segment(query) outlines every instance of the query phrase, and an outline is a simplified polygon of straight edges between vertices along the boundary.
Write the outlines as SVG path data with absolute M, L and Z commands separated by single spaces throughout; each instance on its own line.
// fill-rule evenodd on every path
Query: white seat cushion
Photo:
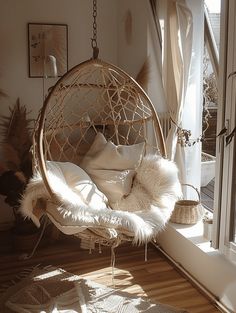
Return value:
M 61 162 L 47 161 L 47 167 L 49 174 L 49 180 L 52 188 L 55 193 L 63 195 L 67 198 L 66 193 L 70 194 L 71 200 L 75 197 L 75 202 L 78 201 L 78 196 L 80 199 L 86 207 L 88 206 L 91 208 L 106 207 L 107 198 L 103 193 L 99 191 L 97 187 L 87 173 L 83 169 L 76 165 L 72 163 L 68 162 Z
M 47 203 L 46 210 L 51 221 L 64 233 L 69 234 L 84 230 L 85 226 L 78 225 L 76 218 L 79 208 L 85 214 L 91 210 L 97 211 L 107 209 L 107 205 L 108 201 L 106 197 L 97 187 L 86 172 L 78 166 L 69 162 L 62 162 L 46 161 L 48 181 L 53 192 L 59 197 L 62 207 L 49 202 Z M 40 175 L 35 175 L 31 180 L 27 187 L 21 203 L 21 212 L 26 216 L 30 217 L 37 226 L 39 227 L 40 208 L 38 208 L 39 216 L 35 216 L 35 205 L 37 205 L 36 199 L 45 199 L 50 197 L 43 183 Z

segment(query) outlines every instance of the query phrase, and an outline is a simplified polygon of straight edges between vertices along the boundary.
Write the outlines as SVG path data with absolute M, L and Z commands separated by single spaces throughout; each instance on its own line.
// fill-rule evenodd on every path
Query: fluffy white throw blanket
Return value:
M 69 234 L 77 233 L 87 227 L 99 227 L 112 228 L 118 231 L 123 229 L 134 234 L 134 242 L 139 243 L 151 240 L 163 228 L 170 217 L 176 201 L 181 197 L 181 187 L 178 178 L 178 171 L 176 165 L 172 162 L 159 156 L 154 156 L 150 155 L 143 158 L 143 160 L 137 171 L 130 194 L 115 204 L 112 209 L 106 205 L 106 202 L 98 201 L 89 205 L 78 193 L 73 186 L 68 186 L 62 173 L 55 173 L 48 168 L 48 177 L 53 190 L 60 200 L 62 205 L 58 206 L 49 203 L 48 208 L 50 208 L 50 216 L 56 220 L 61 217 L 60 225 L 65 219 L 65 225 L 61 227 L 61 230 Z M 49 200 L 49 195 L 39 174 L 36 174 L 29 183 L 24 194 L 21 205 L 21 211 L 23 215 L 32 219 L 38 227 L 40 224 L 38 218 L 34 215 L 35 204 L 39 198 Z

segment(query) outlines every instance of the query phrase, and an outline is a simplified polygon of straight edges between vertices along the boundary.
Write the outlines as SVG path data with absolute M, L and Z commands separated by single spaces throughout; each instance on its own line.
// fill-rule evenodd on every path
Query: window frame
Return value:
M 221 130 L 225 128 L 225 109 L 226 87 L 226 79 L 227 75 L 226 71 L 227 67 L 227 63 L 228 25 L 228 0 L 221 0 L 221 8 L 220 31 L 220 41 L 219 62 L 218 91 L 218 100 L 217 123 L 217 128 L 216 133 L 220 134 Z M 224 153 L 224 149 L 222 149 L 224 145 L 224 134 L 216 137 L 216 165 L 214 193 L 214 205 L 213 222 L 212 243 L 212 247 L 219 250 L 220 238 L 221 227 L 222 221 L 221 216 L 223 211 L 222 206 L 222 191 L 221 191 L 223 171 Z
M 220 252 L 226 255 L 226 257 L 233 261 L 236 261 L 236 244 L 231 240 L 233 223 L 232 218 L 236 212 L 232 212 L 233 208 L 233 199 L 232 195 L 233 189 L 233 174 L 235 171 L 236 166 L 234 163 L 235 139 L 227 147 L 225 143 L 225 138 L 235 126 L 236 114 L 235 108 L 236 98 L 236 88 L 234 88 L 236 83 L 236 75 L 229 75 L 236 69 L 236 24 L 235 20 L 236 8 L 236 3 L 232 0 L 222 1 L 221 38 L 220 64 L 219 81 L 219 92 L 220 102 L 217 126 L 217 133 L 226 126 L 227 132 L 223 135 L 218 137 L 216 142 L 217 146 L 216 180 L 215 189 L 215 201 L 213 237 L 212 247 L 219 249 Z

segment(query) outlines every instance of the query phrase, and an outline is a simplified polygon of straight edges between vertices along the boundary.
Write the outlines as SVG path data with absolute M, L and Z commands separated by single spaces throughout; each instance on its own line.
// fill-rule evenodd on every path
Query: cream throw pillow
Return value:
M 89 150 L 83 159 L 80 165 L 89 175 L 97 186 L 107 197 L 111 206 L 118 201 L 130 193 L 133 180 L 136 170 L 140 164 L 143 156 L 144 155 L 145 143 L 141 143 L 132 145 L 119 145 L 117 146 L 110 141 L 108 143 L 102 133 L 98 133 L 96 136 L 94 141 Z
M 54 192 L 59 195 L 63 203 L 67 203 L 66 200 L 70 198 L 70 206 L 66 205 L 65 210 L 49 203 L 47 206 L 47 213 L 51 221 L 65 234 L 73 234 L 84 230 L 86 227 L 78 225 L 77 217 L 78 213 L 78 206 L 80 210 L 89 211 L 90 208 L 99 211 L 107 208 L 107 197 L 102 193 L 84 170 L 75 164 L 68 162 L 59 162 L 47 161 L 47 165 L 49 180 Z
M 47 168 L 49 172 L 49 179 L 52 186 L 54 192 L 66 195 L 66 193 L 70 193 L 71 201 L 73 198 L 73 194 L 78 195 L 80 200 L 84 206 L 88 206 L 92 208 L 98 208 L 96 207 L 105 208 L 107 199 L 105 195 L 99 191 L 97 187 L 87 173 L 83 169 L 76 165 L 72 163 L 68 162 L 61 162 L 47 161 Z M 77 197 L 75 197 L 75 203 L 77 203 Z M 58 184 L 54 183 L 58 181 Z

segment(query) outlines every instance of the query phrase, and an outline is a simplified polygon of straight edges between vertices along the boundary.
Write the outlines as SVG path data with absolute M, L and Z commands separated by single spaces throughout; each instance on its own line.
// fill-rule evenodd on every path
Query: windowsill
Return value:
M 236 264 L 230 261 L 221 253 L 217 250 L 211 247 L 210 241 L 203 237 L 203 222 L 199 222 L 194 225 L 185 225 L 170 223 L 167 225 L 166 230 L 160 233 L 158 242 L 160 246 L 173 260 L 179 264 L 193 276 L 198 281 L 220 300 L 224 305 L 234 312 L 236 312 L 236 299 L 235 295 L 236 285 Z
M 218 252 L 218 250 L 217 250 L 212 247 L 211 246 L 211 242 L 203 236 L 204 229 L 203 231 L 204 226 L 202 221 L 201 221 L 196 224 L 192 225 L 185 225 L 181 224 L 169 223 L 169 227 L 171 227 L 177 231 L 180 234 L 187 239 L 204 252 L 208 253 L 209 252 Z
M 211 241 L 206 238 L 203 236 L 204 230 L 204 223 L 201 221 L 196 224 L 192 225 L 185 225 L 181 224 L 169 223 L 168 226 L 175 230 L 179 234 L 184 238 L 190 241 L 195 247 L 199 248 L 202 252 L 209 253 L 216 255 L 218 255 L 222 258 L 225 258 L 225 262 L 229 262 L 236 267 L 236 263 L 235 259 L 231 258 L 230 259 L 230 255 L 227 256 L 223 254 L 217 249 L 216 249 L 211 246 Z

